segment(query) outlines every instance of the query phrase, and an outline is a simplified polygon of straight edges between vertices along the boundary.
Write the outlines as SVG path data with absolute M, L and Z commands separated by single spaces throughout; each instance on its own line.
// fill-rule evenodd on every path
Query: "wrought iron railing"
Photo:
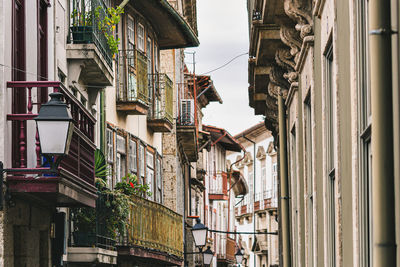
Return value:
M 90 184 L 94 186 L 94 154 L 95 150 L 94 139 L 94 135 L 95 119 L 77 99 L 59 82 L 39 81 L 25 82 L 25 81 L 7 82 L 7 88 L 20 91 L 25 90 L 26 104 L 25 112 L 18 114 L 13 113 L 7 115 L 7 119 L 13 122 L 14 126 L 12 130 L 12 135 L 16 139 L 12 142 L 19 145 L 14 147 L 12 155 L 18 155 L 18 162 L 13 162 L 13 166 L 20 168 L 32 168 L 27 163 L 27 142 L 35 145 L 34 154 L 35 152 L 35 168 L 42 168 L 42 158 L 40 154 L 40 142 L 38 133 L 36 128 L 27 128 L 27 122 L 34 119 L 40 106 L 40 103 L 34 103 L 33 98 L 37 97 L 41 88 L 54 88 L 54 91 L 63 93 L 65 101 L 70 108 L 71 113 L 75 126 L 68 155 L 64 157 L 60 164 L 60 169 L 61 173 Z M 33 110 L 35 104 L 38 108 Z
M 148 117 L 150 118 L 148 119 L 167 120 L 172 124 L 173 122 L 173 83 L 166 73 L 159 73 L 155 74 L 149 74 L 149 81 L 151 80 L 153 82 L 149 82 L 149 91 L 154 91 L 155 99 L 154 97 L 154 102 L 152 106 L 152 110 L 149 110 Z
M 142 104 L 149 105 L 148 88 L 147 59 L 147 57 L 141 52 L 135 49 L 130 49 L 128 50 L 120 50 L 118 54 L 117 79 L 117 101 L 126 102 L 141 102 Z
M 112 53 L 109 47 L 106 36 L 98 27 L 98 22 L 103 20 L 107 15 L 107 8 L 103 1 L 104 0 L 71 0 L 70 28 L 69 41 L 75 44 L 85 44 L 94 43 L 110 67 L 112 67 Z
M 107 217 L 109 216 L 110 208 L 105 202 L 112 196 L 99 192 L 97 192 L 98 197 L 96 201 L 95 215 L 93 218 L 94 220 L 92 229 L 87 229 L 83 230 L 79 230 L 79 221 L 72 221 L 74 227 L 76 231 L 71 232 L 70 236 L 69 245 L 73 247 L 96 247 L 111 250 L 115 250 L 116 240 L 112 237 L 112 233 L 110 233 L 110 227 L 107 223 Z M 77 212 L 83 213 L 86 212 L 91 213 L 90 208 L 73 208 L 71 211 L 73 219 Z M 91 214 L 86 214 L 89 219 Z
M 132 196 L 131 200 L 132 202 L 130 209 L 130 217 L 127 226 L 127 236 L 120 236 L 119 245 L 122 246 L 138 246 L 143 248 L 171 254 L 183 258 L 183 217 L 162 205 L 140 197 Z

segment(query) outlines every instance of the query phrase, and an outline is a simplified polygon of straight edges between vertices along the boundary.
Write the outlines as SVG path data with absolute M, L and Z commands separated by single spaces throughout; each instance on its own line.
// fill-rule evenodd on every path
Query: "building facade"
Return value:
M 249 194 L 237 198 L 235 202 L 235 229 L 239 232 L 267 232 L 272 234 L 240 235 L 240 246 L 245 249 L 243 266 L 277 266 L 279 263 L 278 230 L 277 213 L 278 198 L 277 191 L 277 155 L 274 148 L 273 139 L 269 131 L 267 131 L 263 122 L 253 126 L 234 136 L 244 148 L 247 151 L 244 156 L 237 153 L 230 152 L 228 155 L 229 162 L 235 163 L 233 166 L 242 173 L 249 187 Z
M 249 105 L 259 114 L 265 115 L 265 125 L 272 133 L 278 146 L 280 195 L 279 216 L 281 239 L 281 266 L 399 266 L 399 249 L 395 247 L 399 240 L 399 215 L 397 207 L 400 194 L 398 164 L 399 157 L 398 68 L 398 34 L 385 34 L 398 27 L 398 2 L 392 1 L 248 1 L 250 39 L 249 78 Z
M 0 51 L 2 57 L 0 76 L 0 127 L 3 133 L 0 138 L 0 159 L 7 171 L 4 176 L 4 208 L 1 212 L 0 266 L 115 266 L 182 265 L 184 258 L 184 222 L 187 215 L 184 203 L 185 180 L 188 175 L 190 162 L 179 137 L 180 89 L 189 87 L 184 64 L 184 48 L 198 45 L 195 1 L 112 1 L 94 0 L 36 1 L 14 0 L 0 3 L 1 36 Z M 75 125 L 69 153 L 60 163 L 59 172 L 54 176 L 41 173 L 40 169 L 48 167 L 49 161 L 41 155 L 39 137 L 32 119 L 36 117 L 41 105 L 48 101 L 48 93 L 61 92 L 70 110 Z M 104 177 L 105 185 L 111 191 L 129 175 L 137 177 L 139 184 L 148 186 L 148 193 L 142 197 L 132 196 L 129 202 L 129 214 L 124 231 L 115 231 L 111 237 L 101 230 L 106 220 L 103 196 L 99 192 L 97 170 L 99 155 L 103 155 L 108 171 Z M 94 227 L 84 234 L 78 216 L 80 209 L 87 211 L 87 217 L 95 211 Z M 157 227 L 162 221 L 171 231 Z M 190 116 L 192 111 L 185 110 L 184 115 Z M 118 5 L 124 11 L 119 13 Z

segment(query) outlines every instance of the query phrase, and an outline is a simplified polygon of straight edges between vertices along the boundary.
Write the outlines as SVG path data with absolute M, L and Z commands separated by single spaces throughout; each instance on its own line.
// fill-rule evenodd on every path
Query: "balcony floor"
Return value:
M 173 126 L 168 120 L 164 119 L 149 119 L 147 125 L 148 123 L 148 127 L 149 127 L 155 132 L 171 132 Z
M 123 257 L 123 261 L 132 262 L 138 262 L 138 263 L 142 260 L 147 260 L 145 261 L 151 260 L 154 262 L 154 266 L 179 266 L 183 263 L 183 259 L 168 253 L 154 250 L 155 251 L 144 248 L 136 246 L 119 246 L 118 249 L 118 256 Z
M 74 179 L 70 179 L 65 177 L 39 177 L 7 176 L 7 184 L 11 195 L 24 196 L 31 196 L 42 200 L 48 203 L 53 204 L 59 207 L 76 206 L 86 206 L 95 207 L 95 202 L 97 197 L 96 192 L 97 190 L 94 186 L 82 181 L 78 181 Z
M 128 115 L 147 115 L 148 111 L 148 106 L 139 101 L 134 101 L 130 102 L 126 101 L 117 101 L 117 107 L 116 105 L 117 111 L 124 113 Z

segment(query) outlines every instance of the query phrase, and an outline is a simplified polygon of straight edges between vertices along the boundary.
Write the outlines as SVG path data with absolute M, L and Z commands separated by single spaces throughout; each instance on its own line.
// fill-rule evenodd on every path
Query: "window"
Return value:
M 159 58 L 158 53 L 159 53 L 157 45 L 156 45 L 154 41 L 154 67 L 155 73 L 158 73 L 159 69 Z
M 40 0 L 38 4 L 38 53 L 37 57 L 38 67 L 37 74 L 38 72 L 38 80 L 46 80 L 48 75 L 48 59 L 47 55 L 48 51 L 47 46 L 48 35 L 47 30 L 47 21 L 48 23 L 47 14 L 48 5 L 44 0 Z M 48 98 L 48 92 L 47 88 L 38 88 L 38 98 L 41 103 L 46 103 Z
M 156 165 L 156 200 L 157 202 L 162 204 L 163 202 L 162 189 L 163 185 L 162 176 L 162 169 L 161 159 L 159 158 L 157 158 Z
M 305 140 L 306 162 L 307 166 L 306 172 L 307 178 L 306 176 L 307 188 L 307 214 L 308 236 L 307 238 L 308 242 L 308 266 L 313 266 L 313 228 L 314 230 L 313 223 L 313 180 L 312 171 L 313 167 L 312 156 L 312 125 L 311 102 L 310 95 L 308 95 L 304 104 L 304 110 Z
M 326 123 L 327 127 L 326 138 L 326 153 L 327 169 L 326 178 L 328 179 L 326 183 L 327 187 L 327 200 L 327 228 L 328 266 L 332 267 L 336 266 L 336 257 L 335 252 L 336 242 L 335 238 L 336 232 L 336 227 L 335 216 L 336 212 L 335 207 L 335 168 L 336 156 L 335 152 L 336 144 L 336 93 L 333 84 L 334 77 L 333 66 L 333 59 L 332 44 L 328 49 L 325 55 L 325 91 L 326 101 L 325 99 L 326 107 Z
M 261 178 L 262 186 L 262 190 L 264 194 L 264 198 L 266 196 L 267 188 L 266 170 L 266 162 L 265 157 L 262 161 L 261 159 Z
M 112 180 L 114 168 L 113 163 L 114 165 L 114 149 L 113 136 L 113 132 L 112 130 L 107 128 L 106 130 L 106 134 L 107 152 L 107 162 L 110 168 L 109 174 L 107 178 L 107 183 L 109 188 L 112 188 Z
M 272 191 L 273 189 L 272 195 L 275 200 L 278 194 L 277 189 L 278 191 L 277 186 L 277 163 L 275 163 L 273 164 L 272 179 Z
M 154 187 L 153 189 L 154 181 L 154 155 L 149 151 L 147 151 L 146 160 L 147 165 L 146 174 L 147 172 L 146 179 L 146 183 L 147 183 L 149 187 L 149 191 L 153 194 L 147 197 L 151 200 L 154 200 Z
M 144 52 L 144 44 L 145 40 L 144 42 L 145 35 L 144 26 L 142 24 L 138 23 L 138 29 L 137 36 L 138 40 L 136 41 L 138 41 L 137 46 L 138 44 L 138 49 L 143 52 Z
M 145 149 L 144 145 L 141 144 L 139 150 L 139 163 L 140 171 L 139 169 L 140 175 L 140 183 L 142 183 L 143 185 L 145 174 L 144 172 L 145 168 L 145 157 L 144 152 L 145 154 Z
M 117 170 L 116 168 L 117 173 L 116 178 L 116 182 L 121 182 L 123 177 L 126 176 L 126 141 L 125 137 L 119 136 L 118 134 L 117 139 L 117 156 L 116 154 L 117 162 Z
M 152 39 L 149 37 L 147 37 L 146 47 L 147 59 L 148 60 L 147 65 L 147 71 L 149 76 L 148 79 L 148 89 L 149 87 L 148 94 L 148 98 L 150 102 L 151 103 L 152 103 L 153 93 L 153 79 L 157 78 L 153 76 L 153 70 L 152 45 Z
M 137 173 L 137 148 L 136 141 L 132 140 L 129 140 L 129 151 L 130 151 L 129 155 L 130 161 L 129 165 L 130 167 L 130 172 L 133 173 Z
M 128 16 L 127 22 L 128 40 L 128 48 L 129 50 L 133 50 L 134 49 L 135 41 L 135 23 L 133 18 L 129 15 Z
M 24 81 L 26 77 L 25 72 L 26 66 L 25 35 L 25 0 L 14 0 L 13 5 L 12 42 L 12 65 L 13 69 L 12 76 L 12 81 Z M 19 142 L 20 124 L 16 122 L 13 122 L 12 147 L 12 167 L 25 167 L 25 160 L 27 157 L 26 150 L 22 158 L 19 149 Z M 26 90 L 12 90 L 12 97 L 13 101 L 12 106 L 12 113 L 19 114 L 26 112 Z M 24 124 L 25 128 L 24 133 L 26 137 L 26 121 Z
M 369 63 L 368 52 L 369 48 L 368 35 L 368 0 L 356 1 L 357 15 L 357 66 L 358 74 L 357 78 L 358 94 L 358 102 L 360 103 L 358 111 L 359 115 L 358 132 L 360 133 L 359 138 L 359 189 L 359 206 L 360 228 L 359 226 L 360 267 L 368 267 L 372 265 L 372 231 L 371 227 L 372 219 L 371 190 L 372 174 L 371 130 L 371 103 L 369 71 Z

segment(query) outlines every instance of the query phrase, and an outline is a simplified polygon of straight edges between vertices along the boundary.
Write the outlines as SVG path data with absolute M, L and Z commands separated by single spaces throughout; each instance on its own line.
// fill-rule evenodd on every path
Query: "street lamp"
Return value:
M 196 248 L 197 246 L 200 250 L 201 252 L 202 248 L 206 245 L 206 240 L 208 228 L 203 224 L 201 222 L 199 218 L 197 218 L 196 221 L 196 223 L 191 230 L 195 242 Z
M 242 251 L 238 248 L 238 249 L 235 255 L 236 260 L 237 264 L 241 264 L 241 263 L 243 260 L 243 255 Z
M 56 92 L 49 95 L 51 99 L 47 103 L 42 105 L 38 115 L 35 119 L 38 131 L 41 149 L 41 153 L 45 156 L 49 157 L 48 159 L 51 165 L 52 170 L 56 169 L 62 156 L 67 155 L 69 150 L 70 145 L 74 128 L 72 116 L 67 106 L 62 100 L 63 94 Z M 53 164 L 51 158 L 53 156 L 59 156 L 55 164 Z
M 203 264 L 207 266 L 209 266 L 211 264 L 213 257 L 214 253 L 211 250 L 209 245 L 207 248 L 208 249 L 203 252 Z
M 27 168 L 21 169 L 10 169 L 4 168 L 3 164 L 0 160 L 0 210 L 3 210 L 3 186 L 4 180 L 3 173 L 19 173 L 23 172 L 34 173 L 53 173 L 57 172 L 57 168 L 63 156 L 68 154 L 69 149 L 74 127 L 72 117 L 67 106 L 62 100 L 63 94 L 57 92 L 50 94 L 50 101 L 42 105 L 38 115 L 35 119 L 38 131 L 41 149 L 41 153 L 47 158 L 50 164 L 50 169 L 31 169 Z M 55 164 L 50 157 L 58 156 Z

